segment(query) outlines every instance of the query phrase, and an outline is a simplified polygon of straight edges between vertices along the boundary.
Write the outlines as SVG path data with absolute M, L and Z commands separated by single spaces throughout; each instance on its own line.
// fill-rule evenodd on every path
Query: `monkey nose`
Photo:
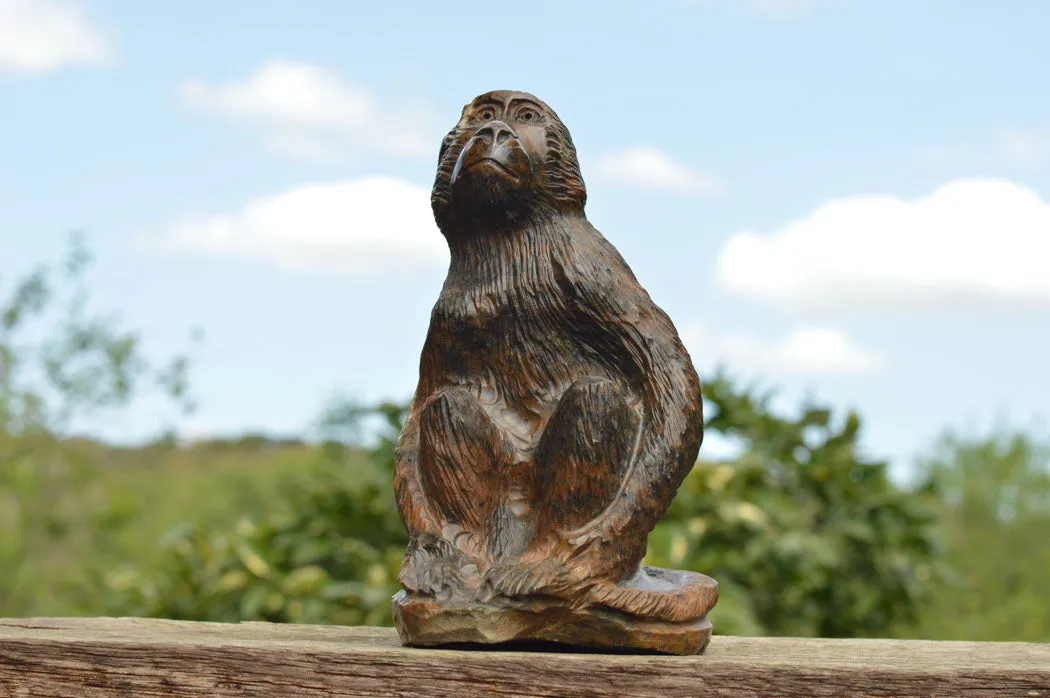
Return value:
M 476 131 L 476 137 L 480 138 L 490 145 L 501 145 L 512 139 L 517 137 L 514 131 L 503 121 L 495 120 L 489 122 Z

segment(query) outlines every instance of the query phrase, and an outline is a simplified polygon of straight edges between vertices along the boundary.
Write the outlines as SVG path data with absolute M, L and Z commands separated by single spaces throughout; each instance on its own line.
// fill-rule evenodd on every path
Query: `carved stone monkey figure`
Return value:
M 404 640 L 413 644 L 528 639 L 647 648 L 679 653 L 702 651 L 711 633 L 706 615 L 717 599 L 717 584 L 702 574 L 640 567 L 648 537 L 697 458 L 704 428 L 699 379 L 670 319 L 651 299 L 620 254 L 588 221 L 584 212 L 586 192 L 570 133 L 552 109 L 528 92 L 496 91 L 479 96 L 464 108 L 460 121 L 443 140 L 432 195 L 433 214 L 452 254 L 447 277 L 434 309 L 421 357 L 418 387 L 396 448 L 395 492 L 410 538 L 399 580 L 404 588 L 394 599 L 395 621 Z

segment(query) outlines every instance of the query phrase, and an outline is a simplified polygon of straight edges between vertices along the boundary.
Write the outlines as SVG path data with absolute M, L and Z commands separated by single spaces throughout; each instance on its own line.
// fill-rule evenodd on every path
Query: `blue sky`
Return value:
M 84 230 L 97 258 L 91 285 L 98 307 L 117 308 L 127 325 L 142 328 L 150 353 L 179 351 L 192 327 L 205 330 L 192 378 L 201 409 L 176 424 L 188 436 L 259 430 L 302 432 L 333 393 L 405 399 L 414 388 L 419 351 L 448 257 L 426 203 L 440 139 L 474 95 L 493 89 L 527 89 L 551 104 L 573 132 L 589 192 L 588 216 L 624 255 L 650 293 L 675 321 L 703 377 L 722 361 L 738 376 L 781 387 L 786 408 L 806 395 L 863 413 L 867 450 L 903 465 L 948 426 L 985 432 L 999 420 L 1044 429 L 1050 406 L 1050 91 L 1041 88 L 1050 59 L 1050 4 L 1036 0 L 655 0 L 651 2 L 413 3 L 0 0 L 0 282 L 60 255 L 70 230 Z M 90 428 L 107 437 L 126 440 L 155 434 L 169 415 L 146 402 L 126 415 L 108 415 Z

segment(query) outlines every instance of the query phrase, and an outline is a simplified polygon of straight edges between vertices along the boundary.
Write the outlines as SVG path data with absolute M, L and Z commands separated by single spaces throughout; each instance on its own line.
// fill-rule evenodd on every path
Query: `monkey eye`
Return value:
M 496 112 L 494 108 L 490 106 L 484 107 L 474 113 L 474 120 L 478 122 L 485 121 L 490 121 L 496 117 Z
M 534 108 L 526 106 L 519 109 L 516 115 L 516 119 L 519 121 L 529 123 L 541 120 L 542 116 L 539 111 Z

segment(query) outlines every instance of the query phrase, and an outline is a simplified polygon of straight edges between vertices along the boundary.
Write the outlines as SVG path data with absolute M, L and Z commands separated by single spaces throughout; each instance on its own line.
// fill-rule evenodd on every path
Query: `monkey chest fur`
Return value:
M 428 395 L 452 386 L 470 389 L 497 426 L 513 441 L 521 460 L 527 460 L 563 394 L 576 381 L 588 378 L 605 378 L 627 387 L 627 379 L 618 359 L 623 353 L 619 339 L 583 309 L 557 279 L 551 264 L 530 268 L 531 276 L 523 283 L 521 277 L 477 275 L 467 281 L 450 278 L 434 310 L 423 369 L 434 378 Z

